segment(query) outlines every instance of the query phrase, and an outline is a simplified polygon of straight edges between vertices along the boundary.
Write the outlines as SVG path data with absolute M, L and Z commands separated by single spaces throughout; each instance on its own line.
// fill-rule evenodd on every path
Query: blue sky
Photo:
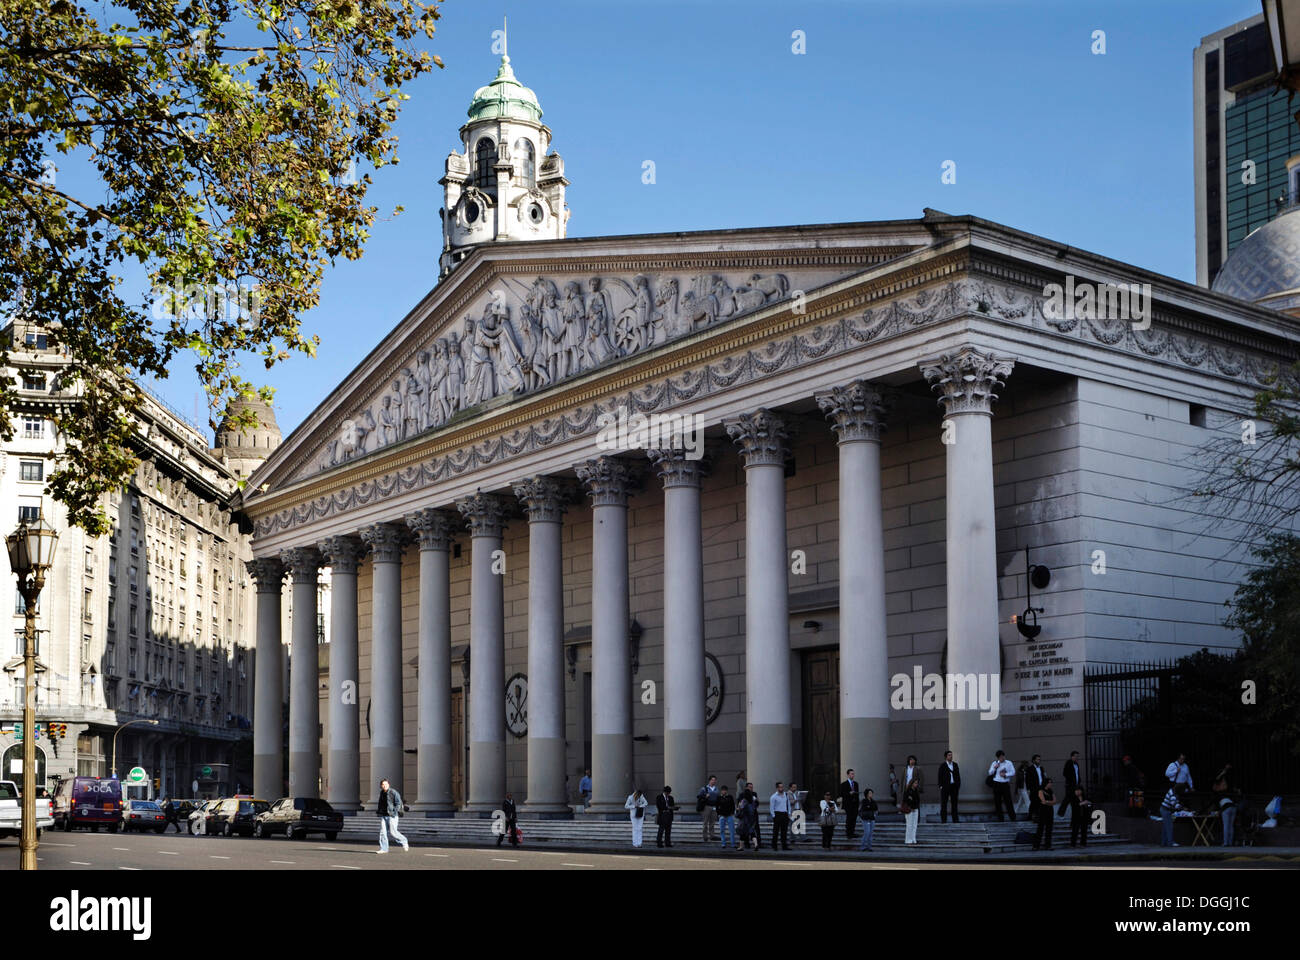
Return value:
M 447 66 L 413 85 L 398 125 L 401 163 L 377 173 L 370 198 L 383 212 L 402 204 L 403 215 L 376 223 L 363 260 L 341 263 L 326 276 L 321 306 L 304 317 L 304 328 L 322 339 L 317 359 L 297 358 L 267 373 L 249 368 L 277 389 L 276 415 L 286 436 L 435 283 L 440 245 L 441 174 L 474 90 L 496 75 L 491 33 L 509 15 L 510 55 L 517 77 L 537 93 L 569 177 L 570 237 L 918 217 L 925 206 L 956 214 L 970 213 L 1190 281 L 1194 279 L 1192 52 L 1202 36 L 1261 11 L 1258 0 L 1104 2 L 904 0 L 825 3 L 693 2 L 449 0 L 430 48 Z M 188 358 L 179 357 L 158 391 L 182 411 L 194 411 L 197 389 Z M 1106 55 L 1091 53 L 1093 30 L 1105 30 Z M 956 163 L 956 184 L 941 184 L 942 164 Z M 795 29 L 806 34 L 806 54 L 791 53 Z M 656 164 L 656 184 L 641 183 L 645 159 Z

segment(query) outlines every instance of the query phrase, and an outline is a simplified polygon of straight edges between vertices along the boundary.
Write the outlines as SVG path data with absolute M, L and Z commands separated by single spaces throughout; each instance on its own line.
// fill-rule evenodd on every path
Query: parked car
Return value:
M 162 808 L 156 801 L 130 799 L 124 802 L 122 819 L 123 829 L 127 831 L 134 829 L 139 830 L 153 830 L 158 833 L 162 833 L 166 828 L 166 817 Z
M 270 805 L 265 801 L 246 796 L 238 796 L 220 800 L 213 813 L 209 825 L 210 831 L 227 836 L 239 835 L 251 837 L 254 833 L 254 819 L 256 815 L 268 810 Z
M 289 839 L 304 838 L 311 833 L 323 833 L 327 841 L 334 841 L 343 827 L 343 815 L 332 808 L 328 802 L 321 798 L 282 798 L 264 812 L 257 814 L 255 818 L 255 835 L 264 838 L 281 832 Z
M 22 819 L 21 808 L 21 791 L 14 781 L 0 781 L 0 838 L 8 836 L 20 836 Z M 37 835 L 39 837 L 43 828 L 51 826 L 53 822 L 51 800 L 43 798 L 38 789 L 35 807 Z
M 215 832 L 213 828 L 215 811 L 222 801 L 214 799 L 202 802 L 190 812 L 187 822 L 187 832 L 191 834 L 209 835 Z
M 106 826 L 110 833 L 117 833 L 122 820 L 122 785 L 117 779 L 78 776 L 60 783 L 54 798 L 53 813 L 55 825 L 69 831 L 78 826 L 87 826 L 96 833 L 100 826 Z

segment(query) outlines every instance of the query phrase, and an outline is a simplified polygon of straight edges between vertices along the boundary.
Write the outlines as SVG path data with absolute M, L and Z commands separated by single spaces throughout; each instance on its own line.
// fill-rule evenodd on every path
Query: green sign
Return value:
M 209 766 L 205 766 L 201 768 L 201 774 L 206 778 L 211 777 L 212 772 L 212 768 Z
M 136 766 L 131 769 L 126 778 L 129 783 L 136 784 L 140 784 L 146 782 L 147 778 L 147 774 L 144 768 Z

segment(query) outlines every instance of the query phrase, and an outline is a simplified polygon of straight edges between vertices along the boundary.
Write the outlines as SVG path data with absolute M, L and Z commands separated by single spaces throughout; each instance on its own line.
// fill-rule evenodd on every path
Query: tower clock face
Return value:
M 534 202 L 529 205 L 527 209 L 527 216 L 530 222 L 535 226 L 540 226 L 544 220 L 545 214 L 542 206 L 538 203 Z
M 706 725 L 711 723 L 717 718 L 721 711 L 724 693 L 723 673 L 719 662 L 713 654 L 705 653 L 705 688 L 706 710 Z
M 474 223 L 479 219 L 480 213 L 480 208 L 477 202 L 473 200 L 469 200 L 466 204 L 464 210 L 467 223 Z
M 527 734 L 528 724 L 527 702 L 528 690 L 527 677 L 521 673 L 516 673 L 506 682 L 505 702 L 506 725 L 510 733 L 517 738 L 522 738 Z

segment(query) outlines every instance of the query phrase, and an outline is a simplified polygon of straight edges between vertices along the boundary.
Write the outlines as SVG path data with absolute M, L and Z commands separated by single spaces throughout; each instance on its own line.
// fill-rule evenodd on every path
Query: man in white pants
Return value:
M 409 842 L 398 830 L 398 822 L 402 807 L 402 799 L 399 792 L 391 787 L 389 780 L 385 779 L 380 781 L 380 791 L 377 806 L 377 811 L 380 821 L 378 854 L 388 853 L 388 841 L 390 832 L 393 839 L 401 843 L 404 850 L 409 852 Z

